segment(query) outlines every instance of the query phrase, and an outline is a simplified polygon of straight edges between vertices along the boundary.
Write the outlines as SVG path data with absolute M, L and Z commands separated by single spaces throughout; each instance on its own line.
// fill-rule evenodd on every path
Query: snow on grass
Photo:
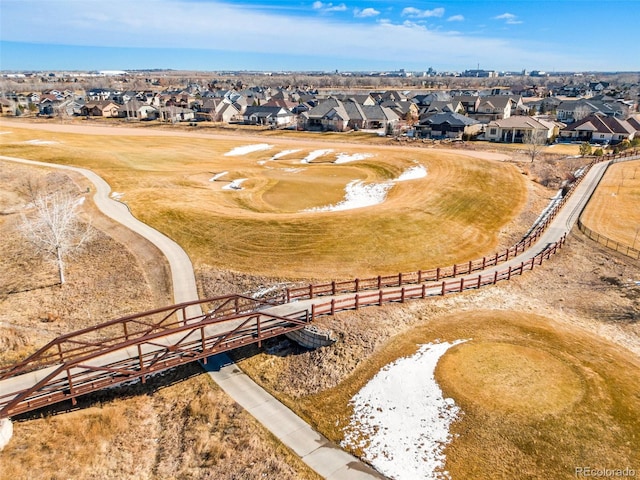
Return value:
M 327 212 L 340 211 L 366 207 L 376 205 L 385 201 L 388 190 L 393 186 L 390 182 L 374 184 L 366 184 L 361 180 L 352 180 L 345 188 L 345 195 L 344 199 L 336 204 L 304 210 L 306 212 Z
M 367 153 L 353 154 L 339 153 L 336 157 L 335 164 L 339 164 L 351 162 L 365 159 L 370 158 L 375 155 Z
M 416 179 L 423 178 L 427 176 L 427 168 L 421 165 L 417 165 L 412 167 L 411 167 L 404 171 L 395 181 L 399 182 L 404 181 Z
M 228 152 L 223 155 L 225 156 L 240 156 L 259 151 L 271 149 L 274 145 L 266 144 L 256 144 L 250 145 L 245 146 L 237 147 Z
M 300 149 L 292 149 L 290 150 L 284 150 L 276 154 L 271 157 L 271 160 L 276 160 L 280 158 L 291 154 L 296 153 L 300 151 Z
M 223 190 L 242 190 L 241 184 L 248 179 L 246 178 L 240 178 L 242 179 L 237 179 L 222 187 Z
M 282 170 L 288 173 L 299 173 L 307 169 L 305 167 L 301 167 L 295 168 L 291 167 L 293 168 L 285 168 Z
M 325 149 L 323 150 L 315 150 L 311 152 L 302 160 L 301 159 L 301 163 L 306 164 L 307 164 L 316 159 L 326 154 L 333 152 L 333 150 L 331 149 Z
M 383 203 L 386 199 L 387 193 L 396 182 L 411 180 L 425 177 L 427 174 L 426 168 L 420 165 L 409 168 L 404 171 L 398 178 L 388 182 L 378 183 L 366 184 L 361 180 L 353 180 L 346 185 L 345 190 L 345 196 L 343 200 L 333 205 L 312 208 L 304 210 L 304 212 L 330 212 L 347 210 L 372 206 Z
M 208 180 L 210 181 L 208 182 L 213 182 L 217 180 L 223 176 L 228 174 L 228 171 L 224 171 L 216 174 Z
M 60 142 L 54 141 L 49 141 L 45 140 L 33 139 L 34 140 L 29 140 L 22 143 L 33 145 L 50 145 L 57 144 Z
M 1 133 L 0 131 L 0 135 L 9 134 L 13 132 L 8 131 L 2 131 Z
M 436 365 L 448 349 L 467 340 L 459 340 L 452 342 L 432 343 L 421 346 L 417 353 L 410 357 L 402 358 L 386 366 L 351 399 L 354 411 L 350 424 L 345 428 L 342 447 L 362 448 L 364 458 L 383 474 L 395 480 L 434 479 L 450 478 L 444 468 L 445 462 L 444 447 L 453 439 L 448 429 L 461 412 L 452 399 L 444 398 L 434 376 Z
M 120 200 L 124 194 L 124 193 L 114 191 L 114 192 L 111 193 L 111 198 L 115 200 Z

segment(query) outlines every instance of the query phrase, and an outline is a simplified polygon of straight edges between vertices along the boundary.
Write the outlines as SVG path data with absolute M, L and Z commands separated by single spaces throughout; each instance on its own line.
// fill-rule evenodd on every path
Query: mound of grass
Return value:
M 526 187 L 522 176 L 513 165 L 476 159 L 464 156 L 407 147 L 369 146 L 293 140 L 273 138 L 273 149 L 237 156 L 225 156 L 235 147 L 259 143 L 254 140 L 189 138 L 181 136 L 131 137 L 81 135 L 16 130 L 2 137 L 3 149 L 8 155 L 87 167 L 102 175 L 122 197 L 136 216 L 168 235 L 184 247 L 196 263 L 264 275 L 278 275 L 294 278 L 338 278 L 395 273 L 463 261 L 495 252 L 499 231 L 517 216 L 525 201 Z M 389 181 L 417 163 L 427 168 L 428 177 L 396 184 L 389 190 L 386 202 L 375 207 L 337 212 L 303 212 L 309 208 L 332 205 L 343 199 L 345 185 L 354 179 L 370 183 Z M 339 165 L 325 163 L 339 153 L 368 153 L 374 157 Z M 300 163 L 311 151 L 332 148 L 333 152 L 308 165 Z M 240 191 L 222 190 L 225 182 L 247 177 Z M 269 162 L 274 154 L 289 149 L 300 151 Z M 35 137 L 52 143 L 45 147 L 24 142 Z M 229 172 L 214 183 L 208 180 L 220 172 Z

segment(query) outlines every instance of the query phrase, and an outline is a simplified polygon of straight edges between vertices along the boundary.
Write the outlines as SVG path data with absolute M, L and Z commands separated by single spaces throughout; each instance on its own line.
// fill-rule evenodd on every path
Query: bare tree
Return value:
M 90 240 L 92 231 L 90 225 L 80 221 L 78 209 L 82 202 L 83 198 L 75 197 L 67 193 L 57 192 L 49 195 L 37 194 L 32 202 L 33 208 L 30 215 L 23 214 L 20 226 L 20 233 L 40 252 L 53 258 L 57 264 L 61 286 L 65 282 L 65 258 L 71 254 L 79 250 Z
M 540 154 L 547 142 L 547 132 L 542 129 L 532 129 L 524 132 L 522 139 L 523 144 L 528 155 L 533 163 L 537 156 Z

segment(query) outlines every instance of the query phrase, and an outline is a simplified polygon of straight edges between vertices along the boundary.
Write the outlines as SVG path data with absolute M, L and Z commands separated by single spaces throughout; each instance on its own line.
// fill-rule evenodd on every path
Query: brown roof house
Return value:
M 583 142 L 606 143 L 616 144 L 626 139 L 631 140 L 638 134 L 638 130 L 630 122 L 618 118 L 599 114 L 592 114 L 579 121 L 568 125 L 560 131 L 561 138 L 571 140 Z

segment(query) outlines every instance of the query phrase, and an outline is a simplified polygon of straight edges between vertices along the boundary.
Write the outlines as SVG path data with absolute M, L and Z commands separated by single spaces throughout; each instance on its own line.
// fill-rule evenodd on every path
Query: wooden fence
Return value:
M 611 239 L 585 226 L 579 218 L 578 223 L 579 230 L 589 238 L 606 247 L 616 251 L 624 255 L 634 259 L 640 259 L 640 250 L 637 249 L 631 246 L 626 245 Z
M 409 286 L 404 286 L 400 288 L 365 292 L 358 292 L 352 295 L 332 299 L 324 303 L 317 303 L 312 305 L 310 320 L 313 321 L 315 317 L 326 315 L 334 315 L 337 311 L 350 310 L 357 310 L 361 307 L 370 306 L 380 306 L 386 303 L 402 303 L 408 300 L 425 298 L 435 296 L 442 296 L 452 293 L 458 293 L 466 290 L 477 289 L 489 285 L 495 285 L 498 281 L 510 280 L 512 276 L 521 275 L 526 271 L 533 270 L 536 265 L 542 265 L 543 261 L 548 259 L 564 245 L 566 238 L 566 233 L 559 241 L 551 244 L 540 253 L 515 267 L 511 266 L 503 270 L 498 270 L 489 274 L 480 274 L 473 278 L 462 278 L 458 280 L 443 281 L 440 285 L 430 286 L 426 284 Z
M 476 271 L 481 271 L 488 267 L 497 266 L 522 253 L 535 243 L 550 224 L 570 196 L 585 177 L 594 164 L 606 161 L 621 161 L 640 156 L 640 150 L 630 150 L 614 155 L 596 157 L 586 166 L 582 175 L 576 179 L 559 202 L 550 210 L 543 220 L 532 231 L 516 244 L 502 252 L 497 253 L 492 256 L 444 267 L 376 277 L 318 284 L 286 289 L 283 295 L 278 298 L 271 298 L 270 301 L 277 303 L 283 302 L 288 303 L 295 300 L 310 299 L 320 296 L 334 296 L 339 294 L 352 293 L 369 290 L 378 290 L 385 288 L 419 284 L 427 282 L 438 282 L 444 279 L 453 278 L 463 275 L 468 275 Z

